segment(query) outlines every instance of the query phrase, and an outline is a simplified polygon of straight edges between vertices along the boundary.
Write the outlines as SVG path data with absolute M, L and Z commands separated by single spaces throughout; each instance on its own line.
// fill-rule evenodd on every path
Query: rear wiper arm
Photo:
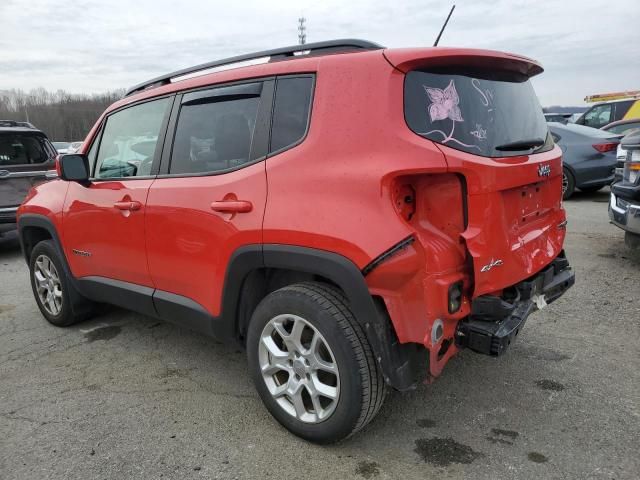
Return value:
M 532 139 L 524 140 L 503 144 L 495 147 L 496 150 L 501 151 L 513 151 L 526 150 L 530 149 L 544 145 L 545 140 L 541 138 L 536 138 Z

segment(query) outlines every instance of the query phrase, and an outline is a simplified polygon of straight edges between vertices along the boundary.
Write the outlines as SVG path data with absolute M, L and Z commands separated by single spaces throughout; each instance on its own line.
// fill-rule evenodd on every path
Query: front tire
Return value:
M 75 299 L 79 297 L 66 273 L 62 261 L 54 243 L 50 239 L 38 243 L 32 250 L 30 260 L 30 276 L 33 293 L 37 304 L 45 319 L 52 324 L 59 327 L 65 327 L 83 320 L 88 317 L 89 313 L 90 302 L 83 299 L 86 308 L 81 311 L 74 311 L 71 301 L 71 294 Z
M 374 418 L 383 403 L 385 392 L 385 384 L 364 333 L 348 307 L 345 297 L 339 290 L 327 285 L 309 282 L 288 286 L 273 292 L 264 298 L 253 313 L 247 336 L 247 350 L 250 373 L 263 403 L 274 418 L 295 435 L 316 443 L 332 443 L 348 437 L 361 429 Z

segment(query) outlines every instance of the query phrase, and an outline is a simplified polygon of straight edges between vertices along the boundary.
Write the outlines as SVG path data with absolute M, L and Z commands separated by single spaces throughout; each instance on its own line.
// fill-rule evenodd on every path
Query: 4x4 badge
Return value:
M 492 259 L 491 262 L 485 265 L 481 268 L 481 272 L 485 273 L 486 272 L 490 271 L 492 268 L 503 265 L 503 261 L 501 259 L 497 259 L 497 260 Z
M 549 164 L 540 164 L 538 167 L 538 173 L 539 177 L 549 177 L 551 173 L 551 165 Z

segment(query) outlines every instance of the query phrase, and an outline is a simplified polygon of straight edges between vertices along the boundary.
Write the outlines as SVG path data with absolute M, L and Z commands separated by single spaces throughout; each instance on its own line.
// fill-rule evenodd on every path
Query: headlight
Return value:
M 640 176 L 640 149 L 635 149 L 633 150 L 629 150 L 627 156 L 627 162 L 625 170 L 628 172 L 628 182 L 635 184 L 637 180 Z

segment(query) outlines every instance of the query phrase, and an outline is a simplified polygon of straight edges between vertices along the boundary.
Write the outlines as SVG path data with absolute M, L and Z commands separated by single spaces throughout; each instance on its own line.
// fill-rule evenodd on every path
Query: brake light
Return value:
M 596 144 L 592 145 L 596 150 L 602 153 L 608 152 L 616 149 L 618 145 L 618 143 L 599 143 L 601 144 Z

